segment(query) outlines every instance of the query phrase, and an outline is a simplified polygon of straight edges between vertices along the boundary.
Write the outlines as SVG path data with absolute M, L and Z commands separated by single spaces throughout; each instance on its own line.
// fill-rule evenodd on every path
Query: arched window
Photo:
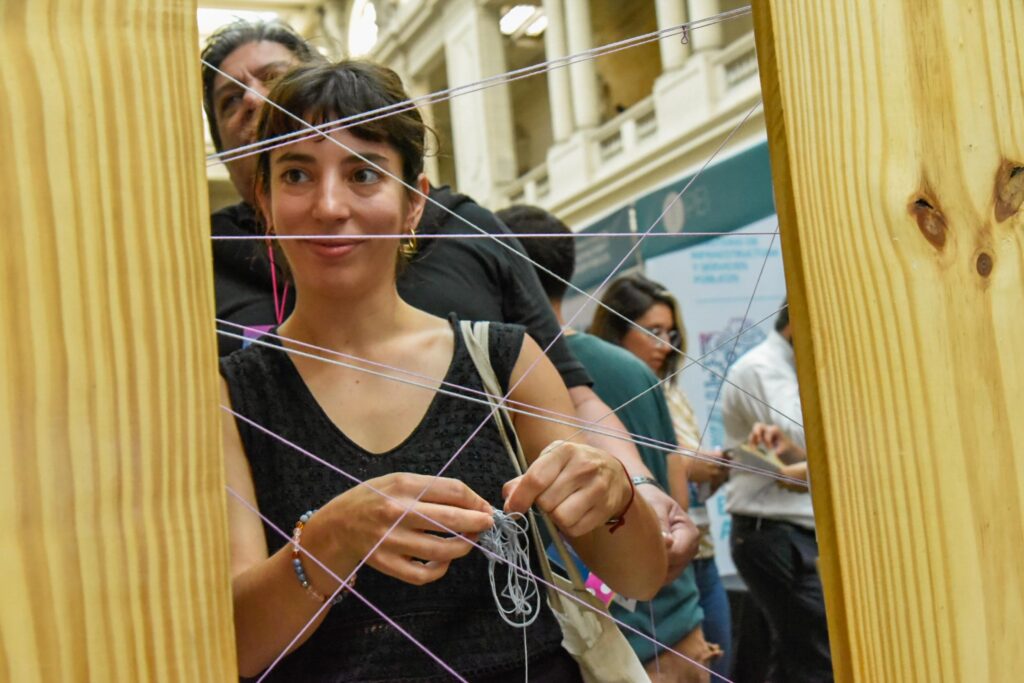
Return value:
M 348 29 L 348 53 L 350 57 L 358 57 L 368 54 L 377 42 L 378 36 L 377 13 L 375 3 L 371 0 L 354 0 L 349 18 Z

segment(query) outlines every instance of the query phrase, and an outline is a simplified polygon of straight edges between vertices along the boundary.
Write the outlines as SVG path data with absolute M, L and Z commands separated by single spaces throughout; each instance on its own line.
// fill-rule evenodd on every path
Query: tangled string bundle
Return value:
M 529 520 L 520 513 L 506 513 L 496 509 L 493 514 L 494 526 L 480 535 L 479 544 L 488 551 L 488 571 L 493 595 L 500 615 L 505 622 L 514 627 L 525 628 L 535 621 L 540 611 L 540 594 L 536 580 L 530 572 L 529 553 Z M 504 588 L 499 592 L 494 569 L 501 559 L 506 575 Z

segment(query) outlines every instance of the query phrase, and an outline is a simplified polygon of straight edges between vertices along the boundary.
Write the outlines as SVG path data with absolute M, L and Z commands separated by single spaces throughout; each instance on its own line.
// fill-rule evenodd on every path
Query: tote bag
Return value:
M 548 604 L 559 623 L 563 634 L 562 645 L 580 666 L 582 677 L 586 683 L 642 683 L 649 680 L 647 673 L 623 634 L 611 619 L 604 603 L 587 590 L 578 569 L 555 526 L 543 511 L 529 511 L 530 528 L 545 580 L 565 593 L 548 588 Z M 529 467 L 518 441 L 509 437 L 514 433 L 510 417 L 504 405 L 499 405 L 498 400 L 503 394 L 490 360 L 488 322 L 460 321 L 461 332 L 469 353 L 480 376 L 490 405 L 498 410 L 495 421 L 516 472 L 519 476 Z M 543 521 L 569 575 L 568 579 L 552 572 L 537 525 L 538 516 Z M 580 602 L 566 598 L 564 593 L 574 596 Z

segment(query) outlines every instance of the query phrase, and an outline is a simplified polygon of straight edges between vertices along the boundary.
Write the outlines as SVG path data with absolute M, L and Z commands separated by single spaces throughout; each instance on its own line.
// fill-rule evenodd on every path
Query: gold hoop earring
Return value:
M 411 259 L 418 253 L 418 242 L 415 230 L 414 228 L 410 233 L 408 238 L 402 239 L 399 251 L 402 256 L 407 259 Z

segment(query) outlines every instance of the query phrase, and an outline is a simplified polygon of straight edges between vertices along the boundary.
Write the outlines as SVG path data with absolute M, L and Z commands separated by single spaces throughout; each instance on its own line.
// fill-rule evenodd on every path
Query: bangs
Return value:
M 305 123 L 317 127 L 334 122 L 339 123 L 324 130 L 329 133 L 343 128 L 362 139 L 376 142 L 391 141 L 387 123 L 393 109 L 381 115 L 378 110 L 397 104 L 395 100 L 385 97 L 383 93 L 363 81 L 356 72 L 337 69 L 300 69 L 296 71 L 308 71 L 313 78 L 303 79 L 300 73 L 295 72 L 272 93 L 274 102 L 285 111 L 270 106 L 264 109 L 265 126 L 261 126 L 260 139 L 272 138 L 291 133 L 310 130 L 306 126 L 284 112 L 290 112 L 302 118 Z M 377 118 L 364 123 L 359 122 Z
M 392 70 L 369 62 L 347 61 L 336 64 L 299 66 L 277 80 L 268 97 L 277 106 L 263 105 L 257 125 L 257 139 L 262 141 L 297 132 L 310 132 L 308 127 L 341 122 L 322 131 L 328 133 L 343 129 L 364 140 L 388 143 L 395 148 L 402 160 L 402 175 L 406 183 L 413 184 L 422 172 L 426 130 L 419 112 L 413 105 L 403 106 L 408 100 L 400 78 Z M 270 157 L 264 149 L 257 163 L 257 184 L 265 179 Z

